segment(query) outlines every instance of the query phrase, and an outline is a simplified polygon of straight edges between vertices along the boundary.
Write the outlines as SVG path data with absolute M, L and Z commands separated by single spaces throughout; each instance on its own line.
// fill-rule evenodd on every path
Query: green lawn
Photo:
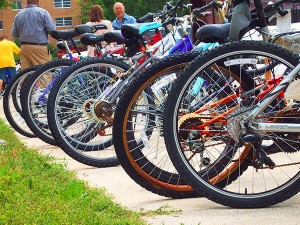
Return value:
M 112 198 L 106 193 L 104 189 L 97 189 L 89 187 L 85 182 L 77 179 L 74 173 L 67 170 L 64 165 L 58 163 L 52 162 L 53 158 L 39 154 L 36 150 L 26 148 L 22 142 L 20 142 L 11 129 L 0 118 L 0 138 L 9 143 L 5 146 L 0 146 L 0 224 L 44 224 L 42 225 L 51 224 L 87 224 L 91 225 L 96 224 L 146 224 L 141 217 L 141 213 L 134 212 L 123 207 L 113 202 Z

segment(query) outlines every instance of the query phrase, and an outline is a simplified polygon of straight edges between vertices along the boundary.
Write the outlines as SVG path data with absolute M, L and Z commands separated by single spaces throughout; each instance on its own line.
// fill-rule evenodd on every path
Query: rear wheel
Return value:
M 114 93 L 109 94 L 101 100 L 96 99 L 115 81 L 111 79 L 129 69 L 128 65 L 118 61 L 114 60 L 99 58 L 92 58 L 83 61 L 70 67 L 67 72 L 60 77 L 50 94 L 48 104 L 48 121 L 53 136 L 63 150 L 71 157 L 78 161 L 87 165 L 98 167 L 103 167 L 114 166 L 119 164 L 117 157 L 114 150 L 112 136 L 112 124 L 116 102 L 110 102 L 109 99 Z
M 48 98 L 50 91 L 54 84 L 57 77 L 61 75 L 66 69 L 75 62 L 72 60 L 59 59 L 59 60 L 52 61 L 42 65 L 36 70 L 36 72 L 27 77 L 21 90 L 21 99 L 24 118 L 27 124 L 32 131 L 38 137 L 45 142 L 52 145 L 57 145 L 49 129 L 47 117 L 47 104 Z
M 116 153 L 122 166 L 129 176 L 137 183 L 144 188 L 152 192 L 166 197 L 179 198 L 195 197 L 199 195 L 193 191 L 191 187 L 186 184 L 181 176 L 177 172 L 173 166 L 168 156 L 164 143 L 164 138 L 162 130 L 164 105 L 173 82 L 182 71 L 199 53 L 194 52 L 168 56 L 160 62 L 155 64 L 147 69 L 129 85 L 123 93 L 117 106 L 114 121 L 113 135 L 115 148 Z
M 196 58 L 190 66 L 176 82 L 170 94 L 173 97 L 168 99 L 164 118 L 164 130 L 166 143 L 169 154 L 174 165 L 181 175 L 186 177 L 188 183 L 198 192 L 204 196 L 218 203 L 228 206 L 239 208 L 253 208 L 264 207 L 281 202 L 298 193 L 300 189 L 300 146 L 299 133 L 288 133 L 283 130 L 275 132 L 260 131 L 256 124 L 261 122 L 272 123 L 299 123 L 299 94 L 294 92 L 298 90 L 292 86 L 297 84 L 297 80 L 291 82 L 290 87 L 276 98 L 255 118 L 249 119 L 250 113 L 274 86 L 274 82 L 279 82 L 284 71 L 293 69 L 299 62 L 298 56 L 278 47 L 265 43 L 252 41 L 231 43 L 215 49 Z M 217 90 L 210 92 L 210 85 L 214 84 L 212 77 L 216 73 L 220 78 L 229 76 L 228 82 Z M 248 82 L 247 71 L 251 73 L 255 81 L 254 85 Z M 271 80 L 265 81 L 264 76 L 271 73 Z M 232 183 L 231 176 L 236 179 Z M 267 68 L 263 73 L 261 68 Z

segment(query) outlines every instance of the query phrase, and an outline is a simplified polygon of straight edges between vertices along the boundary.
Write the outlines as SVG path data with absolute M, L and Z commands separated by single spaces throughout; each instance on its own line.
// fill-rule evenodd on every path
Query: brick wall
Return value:
M 71 8 L 55 8 L 54 5 L 54 1 L 52 1 L 40 0 L 39 6 L 42 8 L 46 9 L 50 14 L 55 23 L 56 18 L 69 17 L 73 18 L 72 19 L 72 26 L 58 27 L 56 28 L 59 30 L 64 30 L 71 29 L 75 26 L 81 24 L 81 22 L 79 18 L 80 12 L 80 8 L 76 0 L 71 0 Z M 0 23 L 2 20 L 2 23 L 3 29 L 0 29 L 0 35 L 4 34 L 8 36 L 10 40 L 13 40 L 11 33 L 11 29 L 13 24 L 13 22 L 15 15 L 21 10 L 15 10 L 10 7 L 0 11 Z M 21 0 L 22 4 L 22 8 L 26 7 L 27 0 Z M 54 44 L 56 41 L 50 37 L 50 42 Z

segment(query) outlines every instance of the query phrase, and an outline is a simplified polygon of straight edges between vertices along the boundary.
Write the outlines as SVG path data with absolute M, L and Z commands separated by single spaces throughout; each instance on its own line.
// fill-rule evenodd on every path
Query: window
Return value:
M 20 1 L 12 1 L 12 6 L 13 4 L 12 9 L 17 10 L 21 10 L 22 8 L 22 2 Z
M 70 17 L 66 17 L 62 18 L 56 18 L 56 26 L 59 27 L 68 26 L 72 26 L 72 18 Z
M 4 22 L 0 21 L 0 27 L 1 31 L 3 28 L 3 23 Z
M 57 8 L 71 8 L 71 0 L 54 0 L 54 7 Z

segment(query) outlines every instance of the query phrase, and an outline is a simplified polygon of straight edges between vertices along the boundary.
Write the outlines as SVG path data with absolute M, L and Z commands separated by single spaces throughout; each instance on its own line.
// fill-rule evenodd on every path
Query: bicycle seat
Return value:
M 198 40 L 205 43 L 213 43 L 217 42 L 221 44 L 227 42 L 228 42 L 228 40 L 230 29 L 230 23 L 225 23 L 227 24 L 216 24 L 204 25 L 197 30 L 196 35 L 196 40 Z M 240 39 L 249 31 L 249 27 L 246 27 L 240 31 L 239 38 Z
M 63 41 L 58 41 L 57 43 L 57 47 L 62 50 L 66 50 L 65 46 Z M 67 42 L 67 43 L 69 47 L 73 46 L 73 43 L 71 42 Z M 74 40 L 75 44 L 77 44 L 81 42 L 78 40 Z
M 110 31 L 104 34 L 104 41 L 106 41 L 108 43 L 117 42 L 122 44 L 125 39 L 123 35 L 122 35 L 120 30 L 112 30 L 114 31 Z
M 57 40 L 69 40 L 77 36 L 79 36 L 79 34 L 73 30 L 54 30 L 50 32 L 50 36 Z
M 130 24 L 126 24 L 122 25 L 121 30 L 121 32 L 124 37 L 128 39 L 132 39 L 139 35 L 140 35 L 150 30 L 156 29 L 162 26 L 162 24 L 158 22 L 150 22 L 148 23 L 142 23 Z
M 107 26 L 103 24 L 97 24 L 92 26 L 84 24 L 80 25 L 77 25 L 74 29 L 78 34 L 91 33 L 93 33 L 98 30 L 107 29 Z
M 104 35 L 100 34 L 96 34 L 86 33 L 82 35 L 80 40 L 82 44 L 87 45 L 94 45 L 101 42 L 102 41 L 104 41 Z
M 226 23 L 228 24 L 215 24 L 205 25 L 199 28 L 196 33 L 196 39 L 202 41 L 200 42 L 209 43 L 213 43 L 217 42 L 222 43 L 226 42 L 229 35 L 230 27 L 230 23 Z

